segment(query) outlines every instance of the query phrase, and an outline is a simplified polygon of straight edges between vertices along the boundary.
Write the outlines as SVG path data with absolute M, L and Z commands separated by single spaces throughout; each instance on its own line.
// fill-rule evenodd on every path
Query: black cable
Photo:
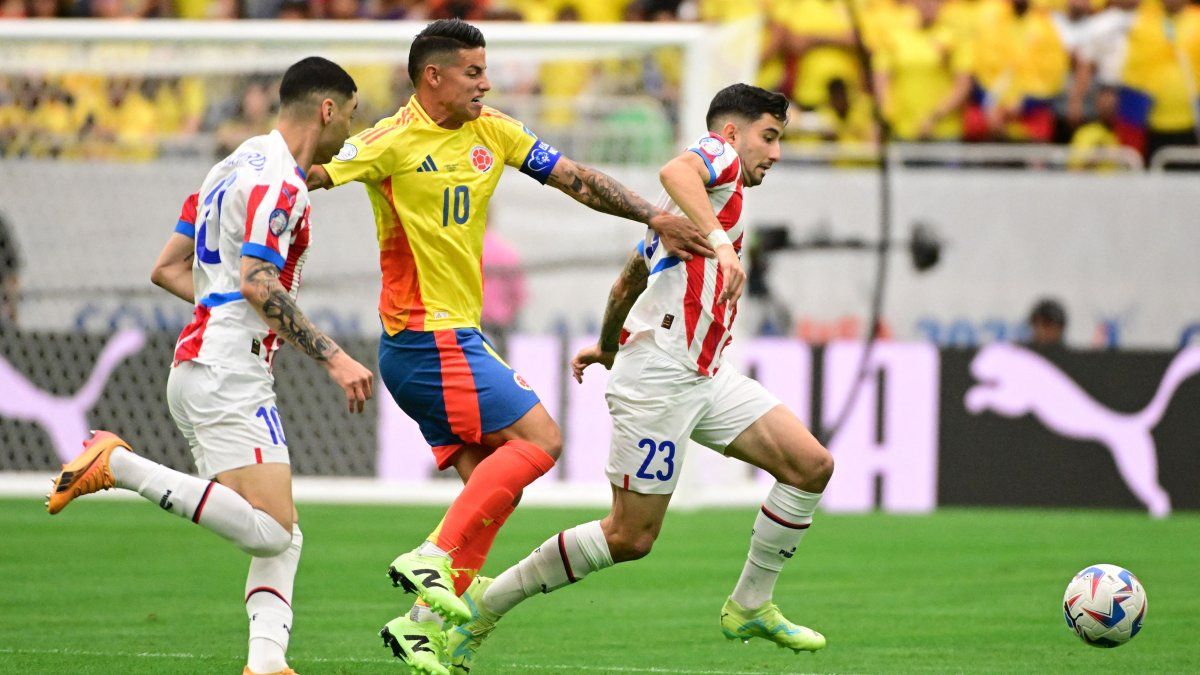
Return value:
M 873 118 L 879 130 L 878 155 L 879 195 L 879 234 L 877 248 L 877 267 L 870 314 L 856 376 L 846 400 L 832 425 L 828 429 L 822 425 L 821 441 L 826 446 L 844 425 L 857 400 L 868 374 L 868 366 L 877 340 L 878 330 L 882 316 L 888 269 L 888 243 L 891 238 L 891 185 L 888 153 L 891 137 L 890 127 L 884 117 L 878 94 L 875 89 L 871 60 L 863 38 L 860 18 L 855 0 L 843 0 L 848 9 L 855 46 L 855 51 L 864 75 L 866 92 L 871 102 Z

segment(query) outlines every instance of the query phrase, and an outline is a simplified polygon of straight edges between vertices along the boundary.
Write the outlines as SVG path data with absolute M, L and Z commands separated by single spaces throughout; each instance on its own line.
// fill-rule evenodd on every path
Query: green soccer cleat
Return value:
M 802 651 L 816 651 L 826 646 L 826 640 L 824 636 L 806 627 L 797 625 L 787 620 L 775 604 L 769 602 L 755 610 L 746 610 L 729 597 L 722 609 L 720 621 L 723 633 L 727 639 L 741 639 L 744 643 L 755 637 L 763 638 L 772 641 L 782 648 L 789 648 L 798 653 Z
M 471 611 L 471 618 L 464 624 L 446 630 L 446 649 L 450 665 L 450 674 L 455 675 L 467 675 L 471 670 L 475 656 L 482 643 L 496 627 L 496 623 L 501 617 L 483 607 L 482 598 L 495 579 L 477 576 L 462 597 Z
M 445 653 L 445 637 L 441 627 L 434 621 L 418 622 L 410 619 L 407 614 L 396 618 L 386 624 L 379 634 L 383 639 L 384 645 L 390 648 L 395 656 L 409 666 L 411 672 L 426 675 L 449 675 L 449 672 L 442 662 L 442 657 Z
M 470 611 L 467 606 L 455 593 L 449 558 L 440 556 L 425 556 L 414 551 L 403 554 L 394 560 L 388 570 L 388 574 L 394 586 L 403 588 L 406 593 L 414 593 L 432 609 L 452 625 L 460 624 L 470 619 Z

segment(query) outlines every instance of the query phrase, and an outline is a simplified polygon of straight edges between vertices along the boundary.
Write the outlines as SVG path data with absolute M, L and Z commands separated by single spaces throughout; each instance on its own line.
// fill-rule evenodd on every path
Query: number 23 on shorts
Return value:
M 665 481 L 671 478 L 675 470 L 674 459 L 676 447 L 672 441 L 663 441 L 657 444 L 653 439 L 645 438 L 638 442 L 639 447 L 647 450 L 647 454 L 636 474 L 637 478 Z M 661 454 L 661 463 L 665 471 L 661 468 L 653 473 L 647 471 L 657 456 Z

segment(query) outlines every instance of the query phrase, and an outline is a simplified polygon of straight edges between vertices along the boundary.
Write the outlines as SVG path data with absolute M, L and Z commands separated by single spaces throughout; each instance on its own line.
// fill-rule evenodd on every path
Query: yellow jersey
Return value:
M 896 137 L 901 140 L 916 140 L 920 137 L 921 126 L 955 88 L 957 79 L 970 73 L 970 53 L 959 44 L 953 29 L 935 24 L 927 29 L 917 26 L 895 30 L 888 38 L 885 48 L 877 51 L 874 58 L 877 71 L 888 76 L 889 87 L 887 92 L 885 114 L 892 125 Z M 956 111 L 940 119 L 933 127 L 932 136 L 934 140 L 959 140 L 963 133 L 962 111 Z
M 454 130 L 439 127 L 413 96 L 398 112 L 348 140 L 339 154 L 324 167 L 335 186 L 355 181 L 365 184 L 376 221 L 382 282 L 379 310 L 385 331 L 391 336 L 403 330 L 428 331 L 479 326 L 482 303 L 482 248 L 488 205 L 505 165 L 514 166 L 544 184 L 561 154 L 539 139 L 520 122 L 485 105 L 481 117 Z

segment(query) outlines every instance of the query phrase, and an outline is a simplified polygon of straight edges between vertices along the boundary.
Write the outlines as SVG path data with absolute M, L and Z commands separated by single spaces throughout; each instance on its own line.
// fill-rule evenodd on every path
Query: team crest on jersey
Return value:
M 722 155 L 724 151 L 724 144 L 718 139 L 710 136 L 704 138 L 699 141 L 699 146 L 703 151 L 712 156 L 715 157 Z
M 529 391 L 533 391 L 532 387 L 530 386 L 522 376 L 514 372 L 513 378 L 516 384 L 522 388 Z
M 358 148 L 353 144 L 349 142 L 345 142 L 338 154 L 333 158 L 340 161 L 349 161 L 353 159 L 357 156 Z
M 277 208 L 271 212 L 268 223 L 271 233 L 277 237 L 283 234 L 287 229 L 289 222 L 289 215 L 287 211 L 281 208 Z
M 494 163 L 494 158 L 492 152 L 487 148 L 481 145 L 475 145 L 470 152 L 470 159 L 473 167 L 481 173 L 487 173 L 492 167 Z

